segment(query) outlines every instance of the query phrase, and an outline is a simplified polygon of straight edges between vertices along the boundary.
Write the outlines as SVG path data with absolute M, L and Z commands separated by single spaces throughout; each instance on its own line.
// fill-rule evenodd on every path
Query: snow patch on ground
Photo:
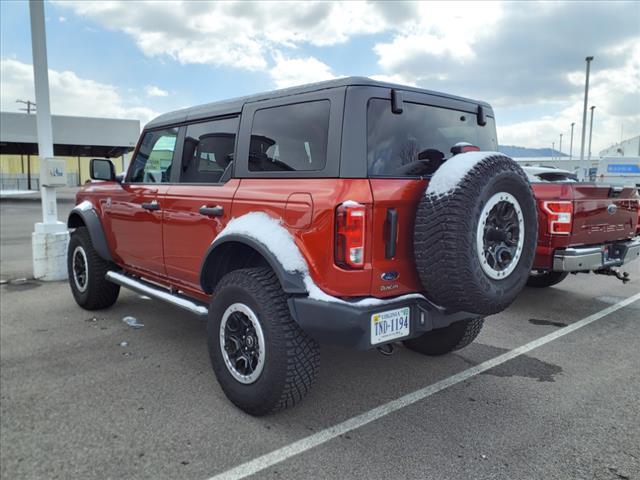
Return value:
M 488 157 L 496 155 L 503 155 L 498 152 L 468 152 L 453 156 L 444 163 L 435 173 L 430 180 L 426 192 L 427 195 L 431 195 L 440 196 L 445 195 L 453 190 L 458 186 L 460 182 L 474 166 Z
M 292 273 L 298 272 L 303 275 L 303 280 L 310 298 L 315 300 L 361 306 L 370 306 L 383 305 L 394 302 L 414 298 L 425 299 L 422 294 L 410 294 L 390 299 L 366 298 L 356 302 L 348 302 L 328 294 L 315 284 L 309 273 L 308 265 L 305 260 L 290 233 L 282 226 L 281 221 L 274 218 L 263 212 L 252 212 L 239 217 L 233 218 L 216 238 L 216 240 L 232 234 L 244 235 L 261 243 L 279 260 L 285 270 Z M 356 201 L 352 203 L 359 205 Z

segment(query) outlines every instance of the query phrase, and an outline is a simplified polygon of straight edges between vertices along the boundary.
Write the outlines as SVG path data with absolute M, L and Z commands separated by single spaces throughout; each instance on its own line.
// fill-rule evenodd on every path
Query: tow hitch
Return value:
M 394 353 L 395 349 L 395 348 L 394 344 L 390 343 L 377 347 L 378 352 L 383 355 L 386 356 L 390 356 Z
M 602 268 L 604 269 L 595 270 L 594 273 L 596 274 L 610 276 L 614 276 L 625 284 L 630 281 L 630 277 L 628 272 L 621 272 L 613 268 Z

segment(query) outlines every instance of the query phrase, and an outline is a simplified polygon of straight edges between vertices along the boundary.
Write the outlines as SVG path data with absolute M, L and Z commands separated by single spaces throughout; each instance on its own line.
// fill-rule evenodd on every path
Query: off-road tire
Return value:
M 112 264 L 100 257 L 93 246 L 87 227 L 78 227 L 72 233 L 69 240 L 67 260 L 69 282 L 73 296 L 78 305 L 87 310 L 98 310 L 108 308 L 116 302 L 120 290 L 120 286 L 106 280 L 105 275 L 112 268 Z M 83 250 L 87 260 L 86 289 L 82 292 L 75 283 L 73 268 L 73 255 L 78 247 Z
M 453 323 L 448 327 L 432 330 L 417 338 L 406 340 L 402 343 L 409 349 L 425 355 L 433 356 L 442 355 L 464 348 L 474 341 L 480 332 L 485 319 L 479 318 L 477 319 L 465 320 Z
M 539 272 L 539 273 L 530 275 L 527 281 L 527 286 L 535 288 L 546 288 L 557 284 L 564 280 L 568 276 L 569 272 L 560 272 L 548 271 L 546 272 Z
M 209 354 L 215 374 L 222 389 L 231 402 L 244 411 L 255 416 L 261 416 L 293 406 L 307 394 L 313 385 L 319 369 L 319 344 L 303 332 L 291 316 L 287 301 L 287 296 L 282 289 L 278 278 L 270 268 L 262 268 L 237 269 L 225 275 L 217 285 L 212 298 L 207 327 Z M 265 346 L 265 357 L 263 370 L 260 375 L 253 383 L 244 384 L 234 378 L 224 360 L 220 343 L 220 327 L 224 311 L 233 303 L 242 303 L 249 307 L 256 315 L 264 334 Z
M 451 310 L 487 315 L 498 313 L 510 305 L 524 286 L 529 276 L 534 258 L 537 236 L 537 212 L 532 189 L 522 168 L 510 158 L 497 154 L 486 157 L 475 165 L 459 182 L 456 188 L 443 195 L 423 194 L 417 208 L 413 242 L 415 263 L 423 288 L 429 298 L 437 304 Z M 515 197 L 522 211 L 524 230 L 524 241 L 519 259 L 513 271 L 503 278 L 494 279 L 485 273 L 477 252 L 477 231 L 482 210 L 492 196 L 503 191 Z M 455 162 L 457 158 L 453 157 L 447 162 Z

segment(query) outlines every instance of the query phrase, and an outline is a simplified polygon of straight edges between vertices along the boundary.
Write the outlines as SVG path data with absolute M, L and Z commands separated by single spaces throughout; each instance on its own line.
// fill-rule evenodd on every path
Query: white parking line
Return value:
M 640 292 L 596 313 L 526 344 L 423 388 L 408 394 L 321 431 L 242 464 L 212 477 L 208 480 L 237 480 L 247 477 L 329 441 L 341 435 L 363 426 L 396 411 L 413 404 L 449 387 L 459 383 L 555 340 L 592 323 L 640 299 Z

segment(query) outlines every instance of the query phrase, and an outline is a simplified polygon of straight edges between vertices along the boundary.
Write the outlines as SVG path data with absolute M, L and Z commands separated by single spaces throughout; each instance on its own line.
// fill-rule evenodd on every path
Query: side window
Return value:
M 310 102 L 262 109 L 255 112 L 253 120 L 249 156 L 249 171 L 316 171 L 323 170 L 326 164 L 327 156 L 327 144 L 329 124 L 330 104 L 328 100 Z
M 240 118 L 236 117 L 189 125 L 187 127 L 181 165 L 180 181 L 184 183 L 219 183 L 226 169 L 230 168 L 233 161 L 236 134 Z
M 128 181 L 135 183 L 168 183 L 170 179 L 172 160 L 177 138 L 178 128 L 165 129 L 147 132 L 144 136 L 139 150 L 132 163 Z

